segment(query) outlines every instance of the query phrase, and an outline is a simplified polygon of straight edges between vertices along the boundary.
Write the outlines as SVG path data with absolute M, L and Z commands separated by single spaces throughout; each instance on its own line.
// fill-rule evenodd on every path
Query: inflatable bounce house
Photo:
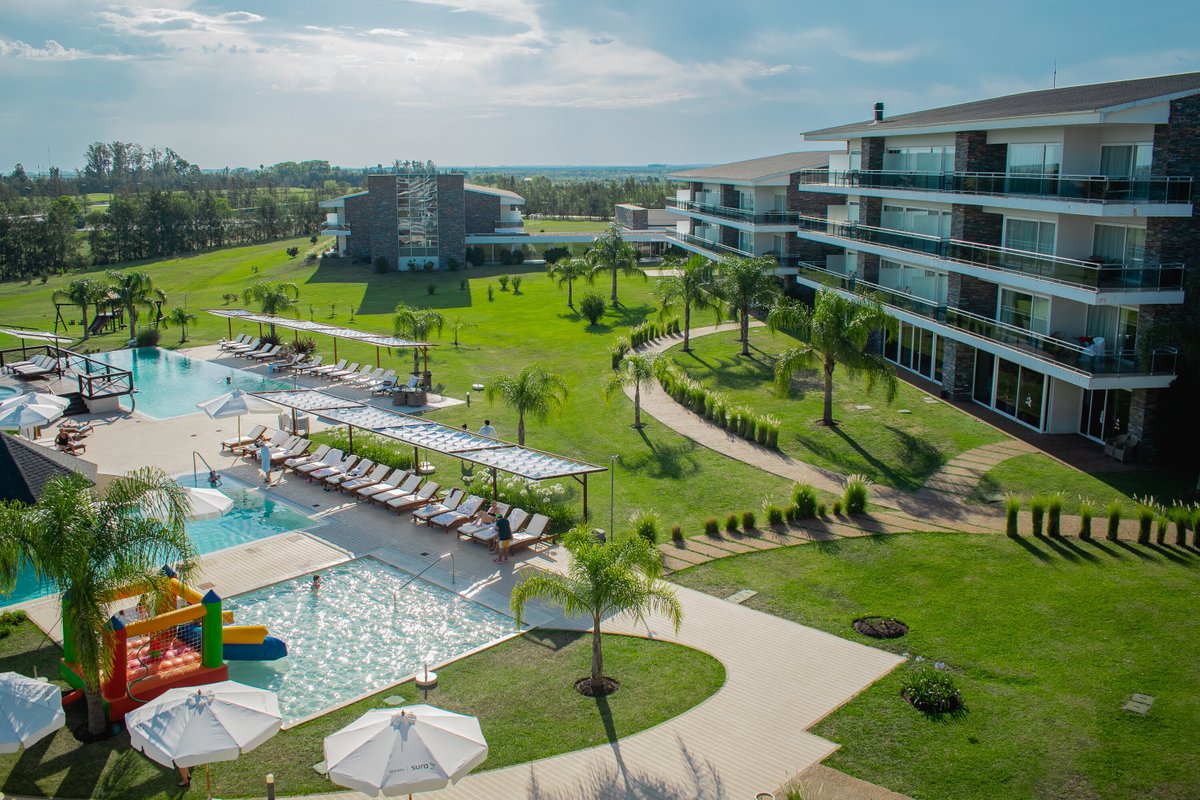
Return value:
M 102 675 L 102 695 L 110 721 L 121 721 L 127 712 L 175 687 L 203 685 L 228 679 L 227 660 L 276 660 L 287 656 L 286 643 L 270 635 L 263 625 L 233 625 L 233 612 L 223 611 L 221 598 L 211 589 L 203 595 L 180 582 L 170 567 L 163 567 L 167 579 L 164 592 L 160 590 L 154 614 L 135 619 L 119 614 L 110 619 L 113 638 L 113 668 Z M 83 682 L 77 661 L 74 632 L 68 625 L 64 613 L 62 678 L 76 690 L 64 698 L 64 705 L 82 697 Z M 145 584 L 126 587 L 112 601 L 149 593 L 151 586 Z

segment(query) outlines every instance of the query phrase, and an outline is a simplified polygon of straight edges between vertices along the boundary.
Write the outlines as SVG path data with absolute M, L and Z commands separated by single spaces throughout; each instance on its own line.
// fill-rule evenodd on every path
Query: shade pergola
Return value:
M 234 321 L 254 323 L 260 325 L 260 335 L 262 325 L 270 325 L 295 331 L 298 338 L 300 332 L 330 336 L 333 340 L 333 359 L 337 360 L 337 341 L 342 340 L 350 340 L 374 346 L 376 350 L 376 365 L 380 367 L 380 348 L 420 350 L 427 366 L 428 348 L 437 344 L 435 343 L 416 341 L 312 321 L 251 312 L 243 309 L 204 309 L 206 313 L 227 319 L 229 338 L 233 338 L 232 325 Z
M 588 474 L 604 472 L 607 468 L 518 445 L 419 417 L 342 398 L 320 390 L 299 389 L 297 390 L 255 393 L 260 397 L 283 407 L 310 412 L 333 423 L 347 425 L 353 447 L 352 431 L 355 427 L 414 447 L 414 465 L 420 465 L 420 450 L 427 450 L 486 467 L 492 471 L 494 497 L 496 493 L 496 472 L 505 472 L 528 480 L 539 481 L 571 477 L 582 485 L 584 519 L 588 514 Z

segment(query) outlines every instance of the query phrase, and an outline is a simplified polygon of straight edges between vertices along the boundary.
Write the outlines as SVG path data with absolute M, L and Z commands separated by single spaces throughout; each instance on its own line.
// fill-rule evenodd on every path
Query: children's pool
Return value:
M 290 723 L 345 703 L 361 695 L 384 688 L 418 672 L 424 664 L 442 663 L 515 632 L 513 619 L 373 558 L 361 558 L 321 571 L 321 588 L 314 593 L 311 574 L 226 600 L 225 608 L 234 610 L 236 624 L 265 624 L 271 635 L 287 642 L 289 657 L 278 662 L 230 662 L 230 679 L 277 691 L 283 718 Z M 502 681 L 514 676 L 497 676 Z
M 167 419 L 201 412 L 195 405 L 223 394 L 235 387 L 248 391 L 266 391 L 292 388 L 292 383 L 266 378 L 254 372 L 224 366 L 159 348 L 139 348 L 112 351 L 92 356 L 115 366 L 132 371 L 135 389 L 136 411 L 154 418 Z

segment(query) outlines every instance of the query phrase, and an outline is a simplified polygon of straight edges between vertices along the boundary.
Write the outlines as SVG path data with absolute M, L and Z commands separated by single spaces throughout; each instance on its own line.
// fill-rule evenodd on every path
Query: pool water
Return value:
M 320 592 L 311 591 L 311 574 L 226 600 L 225 608 L 234 610 L 236 624 L 264 624 L 274 636 L 287 642 L 289 657 L 278 662 L 230 662 L 230 679 L 276 691 L 285 722 L 291 723 L 342 704 L 371 691 L 383 689 L 419 672 L 425 663 L 432 665 L 447 661 L 515 632 L 513 619 L 373 558 L 360 558 L 322 571 Z M 508 680 L 513 676 L 497 676 L 497 680 Z
M 292 383 L 270 379 L 249 371 L 223 366 L 207 361 L 156 348 L 139 348 L 106 352 L 92 357 L 117 367 L 132 370 L 135 389 L 136 411 L 154 418 L 165 419 L 203 412 L 195 405 L 223 394 L 235 387 L 248 391 L 265 391 L 292 388 Z
M 187 532 L 198 553 L 204 554 L 283 533 L 304 529 L 314 524 L 314 520 L 297 509 L 277 501 L 257 490 L 225 478 L 219 489 L 234 501 L 233 508 L 223 516 L 204 520 L 192 520 L 187 523 Z M 19 572 L 14 591 L 8 597 L 0 593 L 0 606 L 21 602 L 50 594 L 53 587 L 38 580 L 31 567 L 25 566 Z M 179 480 L 183 485 L 191 485 L 193 480 L 191 475 Z M 207 482 L 201 477 L 199 485 L 207 487 Z
M 16 396 L 21 393 L 20 390 L 14 387 L 0 386 L 0 402 L 8 400 Z

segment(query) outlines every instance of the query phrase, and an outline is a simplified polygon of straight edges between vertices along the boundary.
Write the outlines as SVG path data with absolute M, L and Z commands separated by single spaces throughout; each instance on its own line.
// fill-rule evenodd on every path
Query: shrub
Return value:
M 793 504 L 787 506 L 784 510 L 784 516 L 786 523 L 791 524 L 797 523 L 800 519 L 799 514 L 799 508 Z
M 513 263 L 516 265 L 520 265 L 524 263 L 526 257 L 523 249 L 519 249 L 513 252 Z
M 1040 537 L 1043 532 L 1043 525 L 1046 506 L 1046 499 L 1041 496 L 1034 496 L 1029 499 L 1029 505 L 1031 514 L 1032 532 L 1034 537 Z
M 1117 541 L 1122 513 L 1122 506 L 1119 500 L 1114 499 L 1106 506 L 1107 526 L 1106 538 L 1111 541 Z
M 1188 510 L 1177 502 L 1172 509 L 1172 516 L 1175 527 L 1175 545 L 1182 547 L 1186 546 L 1186 536 L 1189 518 Z
M 1200 505 L 1194 505 L 1191 512 L 1191 516 L 1190 525 L 1193 531 L 1192 546 L 1200 550 Z
M 619 368 L 621 362 L 631 349 L 628 340 L 617 337 L 610 349 L 611 363 L 611 367 L 614 371 Z
M 434 295 L 436 291 L 436 283 L 430 282 L 427 286 L 427 291 L 429 295 Z
M 501 265 L 510 266 L 516 264 L 514 252 L 507 250 L 499 251 L 498 260 Z
M 748 510 L 742 513 L 741 517 L 742 527 L 743 531 L 748 532 L 754 530 L 756 525 L 756 519 L 754 513 Z
M 500 285 L 500 291 L 507 291 L 509 283 L 511 279 L 508 274 L 501 274 L 497 279 Z
M 1087 500 L 1081 500 L 1078 513 L 1079 513 L 1080 523 L 1079 537 L 1084 540 L 1091 540 L 1091 525 L 1095 510 L 1093 504 Z
M 1019 515 L 1022 505 L 1021 500 L 1017 497 L 1011 494 L 1006 498 L 1005 505 L 1006 527 L 1006 535 L 1011 538 L 1015 538 L 1019 536 Z
M 543 514 L 550 519 L 553 530 L 565 530 L 574 525 L 577 520 L 576 504 L 572 501 L 571 492 L 563 484 L 534 482 L 515 476 L 500 476 L 497 482 L 497 492 L 500 501 L 524 509 L 532 514 Z M 465 483 L 469 493 L 490 498 L 492 490 L 491 474 L 477 470 L 475 475 Z M 616 532 L 609 532 L 610 537 Z
M 294 258 L 298 256 L 300 249 L 298 246 L 293 246 L 286 248 L 285 252 L 290 258 Z
M 604 298 L 599 292 L 593 291 L 586 291 L 579 302 L 579 313 L 588 321 L 589 325 L 596 325 L 603 316 L 605 311 L 606 304 Z
M 460 268 L 460 263 L 455 257 L 451 257 L 447 259 L 447 269 L 450 271 L 458 271 Z M 462 286 L 460 282 L 460 289 Z
M 827 508 L 825 502 L 820 502 L 817 507 L 817 513 L 818 517 L 825 517 Z
M 158 328 L 144 327 L 136 333 L 135 341 L 138 347 L 157 347 L 161 336 L 161 332 Z
M 522 280 L 521 276 L 513 276 L 512 279 L 513 294 L 519 294 L 519 291 Z
M 1156 533 L 1156 543 L 1161 545 L 1165 543 L 1166 538 L 1171 522 L 1170 518 L 1166 514 L 1160 513 L 1157 518 Z
M 765 514 L 769 526 L 782 526 L 784 523 L 784 511 L 776 505 L 768 505 L 765 509 Z
M 494 287 L 490 282 L 487 287 L 487 298 L 489 302 L 494 301 Z
M 707 536 L 718 536 L 720 531 L 717 519 L 711 517 L 706 519 L 704 525 L 704 531 Z
M 433 272 L 436 266 L 432 260 L 427 260 L 423 266 L 424 271 L 428 273 Z
M 677 524 L 671 526 L 671 537 L 673 541 L 678 542 L 682 541 L 684 538 L 681 527 Z
M 841 516 L 842 512 L 842 502 L 840 498 L 838 499 L 834 499 L 831 504 L 831 512 L 833 516 Z
M 407 270 L 410 272 L 415 272 L 419 268 L 415 259 L 410 258 L 406 263 Z
M 1149 544 L 1151 530 L 1155 517 L 1155 512 L 1154 507 L 1144 502 L 1138 505 L 1136 512 L 1139 525 L 1137 537 L 1138 544 Z
M 570 256 L 569 248 L 558 246 L 547 248 L 543 253 L 543 258 L 547 264 L 553 265 L 559 261 Z
M 796 519 L 803 519 L 812 518 L 816 513 L 818 499 L 816 489 L 810 485 L 797 483 L 793 486 L 792 501 L 796 509 Z
M 1056 492 L 1051 494 L 1047 498 L 1047 533 L 1050 538 L 1061 538 L 1061 532 L 1060 519 L 1063 506 L 1063 496 Z
M 725 524 L 725 531 L 729 533 L 736 533 L 738 529 L 738 517 L 734 512 L 728 515 Z
M 940 670 L 932 666 L 926 665 L 914 670 L 907 675 L 902 686 L 901 696 L 917 709 L 930 714 L 950 713 L 960 708 L 962 704 L 961 694 L 952 677 L 944 670 Z
M 26 612 L 18 610 L 9 612 L 0 612 L 0 639 L 6 638 L 18 628 L 27 618 Z
M 635 535 L 653 544 L 657 542 L 658 534 L 657 535 L 658 521 L 657 517 L 652 511 L 639 511 L 634 512 L 630 518 L 630 525 L 632 530 Z
M 312 337 L 302 337 L 295 342 L 292 348 L 294 353 L 308 357 L 312 355 L 317 349 L 317 344 Z
M 755 437 L 758 444 L 765 446 L 767 442 L 768 430 L 768 422 L 764 419 L 761 418 L 757 420 L 756 427 L 756 435 Z
M 466 291 L 468 283 L 466 280 L 459 280 L 459 288 L 460 292 Z
M 856 474 L 848 477 L 846 481 L 843 500 L 847 514 L 862 514 L 867 510 L 870 480 L 866 475 Z

